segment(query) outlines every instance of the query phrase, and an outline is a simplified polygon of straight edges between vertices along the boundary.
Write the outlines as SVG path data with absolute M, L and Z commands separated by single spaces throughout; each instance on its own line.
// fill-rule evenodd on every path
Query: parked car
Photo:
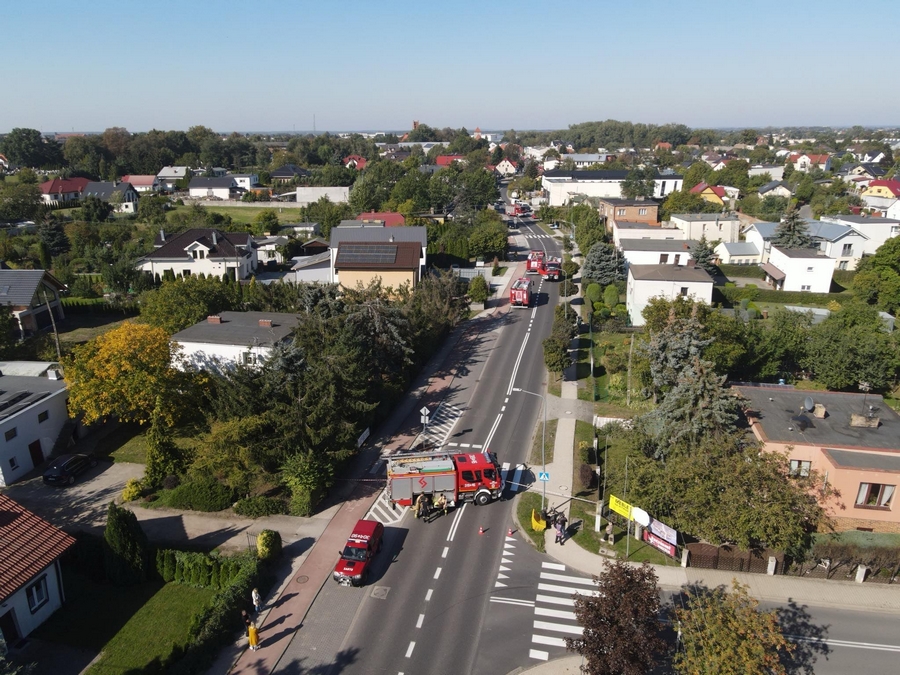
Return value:
M 96 466 L 97 461 L 94 457 L 82 454 L 65 454 L 55 459 L 50 466 L 43 474 L 43 483 L 50 485 L 70 485 L 74 483 L 77 476 L 89 468 Z
M 333 579 L 342 586 L 362 586 L 367 582 L 373 557 L 381 550 L 384 527 L 379 521 L 363 519 L 358 521 L 344 548 L 340 553 L 340 558 L 333 570 Z

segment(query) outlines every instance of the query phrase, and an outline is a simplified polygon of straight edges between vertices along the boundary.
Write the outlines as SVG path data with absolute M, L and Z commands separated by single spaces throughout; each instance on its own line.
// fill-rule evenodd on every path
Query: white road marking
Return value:
M 436 570 L 433 578 L 436 580 L 439 579 L 441 572 L 442 568 L 438 567 Z
M 425 599 L 426 602 L 430 601 L 431 597 L 433 593 L 433 589 L 428 589 Z
M 538 635 L 533 635 L 532 638 L 533 643 L 551 646 L 562 647 L 566 647 L 565 639 L 554 637 Z
M 447 537 L 447 541 L 452 542 L 454 538 L 460 522 L 463 513 L 468 503 L 464 503 L 462 507 L 456 511 L 450 530 Z
M 504 406 L 501 407 L 501 412 L 505 412 L 506 408 L 505 404 Z
M 562 593 L 570 596 L 576 593 L 582 595 L 595 597 L 599 597 L 600 593 L 599 591 L 587 591 L 580 589 L 574 589 L 569 587 L 550 584 L 538 583 L 538 590 L 543 591 Z
M 570 611 L 547 609 L 548 608 L 535 607 L 535 615 L 539 616 L 543 616 L 560 619 L 566 619 L 574 621 L 578 621 L 575 612 Z
M 549 658 L 549 653 L 545 651 L 532 649 L 529 652 L 529 657 L 538 660 L 547 661 Z
M 579 626 L 573 626 L 542 621 L 535 620 L 533 625 L 536 630 L 545 630 L 576 635 L 583 635 L 583 628 Z
M 422 627 L 424 620 L 425 616 L 424 614 L 420 614 L 417 621 L 416 626 L 417 629 Z
M 506 575 L 502 573 L 498 573 L 498 579 L 507 579 L 510 578 Z
M 504 557 L 503 559 L 502 557 L 501 563 L 506 564 L 512 564 L 512 560 L 508 559 Z
M 539 594 L 536 597 L 536 602 L 540 602 L 549 604 L 553 604 L 567 606 L 575 606 L 575 599 L 572 597 L 566 597 L 550 596 Z
M 788 640 L 799 642 L 807 642 L 819 644 L 826 644 L 830 646 L 855 648 L 862 649 L 868 649 L 880 651 L 900 652 L 900 645 L 892 645 L 872 643 L 847 641 L 832 639 L 819 639 L 802 636 L 784 635 Z
M 490 598 L 490 602 L 523 606 L 528 607 L 533 607 L 535 602 L 531 601 L 512 598 L 507 598 L 496 596 Z
M 491 441 L 493 436 L 496 432 L 503 415 L 502 413 L 499 413 L 489 434 L 485 442 L 485 447 L 489 447 Z
M 506 393 L 507 397 L 511 394 L 515 381 L 518 369 L 520 364 L 530 335 L 527 333 L 523 341 L 512 372 L 509 385 Z
M 510 549 L 515 548 L 514 544 L 506 543 L 504 545 L 504 549 Z
M 416 643 L 413 641 L 411 641 L 406 652 L 405 656 L 406 658 L 410 658 L 413 652 Z
M 444 547 L 441 558 L 446 558 L 449 550 L 449 547 Z
M 471 446 L 471 444 L 467 443 L 460 443 L 460 447 L 466 448 L 470 448 Z
M 573 583 L 591 586 L 596 586 L 594 580 L 586 578 L 568 575 L 557 574 L 545 572 L 541 572 L 540 578 L 555 581 L 560 581 L 569 583 Z
M 496 581 L 495 584 L 495 588 L 505 588 L 506 586 L 507 585 L 499 581 Z
M 565 571 L 566 567 L 563 564 L 547 562 L 542 562 L 542 568 L 547 569 L 551 569 L 559 571 Z
M 500 571 L 510 571 L 510 568 L 503 566 L 501 564 Z

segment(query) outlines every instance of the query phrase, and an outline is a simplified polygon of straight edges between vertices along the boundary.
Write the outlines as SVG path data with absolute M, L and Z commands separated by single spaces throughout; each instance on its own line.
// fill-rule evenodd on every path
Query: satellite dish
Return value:
M 811 396 L 807 396 L 804 400 L 804 407 L 806 411 L 811 412 L 813 411 L 815 406 L 813 398 Z

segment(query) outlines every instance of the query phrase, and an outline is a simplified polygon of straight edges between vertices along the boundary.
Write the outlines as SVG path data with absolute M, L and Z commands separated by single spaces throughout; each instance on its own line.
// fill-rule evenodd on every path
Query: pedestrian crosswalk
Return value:
M 524 234 L 523 236 L 527 239 L 552 239 L 553 237 L 552 235 L 544 234 Z
M 528 486 L 522 484 L 522 478 L 527 469 L 526 464 L 518 464 L 512 468 L 509 462 L 504 462 L 501 467 L 501 473 L 504 484 L 509 490 L 510 493 L 514 494 L 522 490 L 527 489 Z
M 435 447 L 439 447 L 445 444 L 457 421 L 463 414 L 464 410 L 442 401 L 438 406 L 431 417 L 422 435 L 427 444 Z
M 580 637 L 584 630 L 578 623 L 574 610 L 574 594 L 599 596 L 593 579 L 564 573 L 567 567 L 559 563 L 543 562 L 534 605 L 533 631 L 531 641 L 533 646 L 528 654 L 533 659 L 545 661 L 549 659 L 550 653 L 547 648 L 555 647 L 565 649 L 565 637 Z
M 392 525 L 400 522 L 406 514 L 410 507 L 398 505 L 392 505 L 387 498 L 387 491 L 383 490 L 370 508 L 365 517 L 379 521 L 384 525 Z

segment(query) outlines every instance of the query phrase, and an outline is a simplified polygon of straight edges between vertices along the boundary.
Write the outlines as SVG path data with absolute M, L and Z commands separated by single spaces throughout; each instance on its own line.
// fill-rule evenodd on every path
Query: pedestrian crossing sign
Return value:
M 549 472 L 541 471 L 543 472 L 539 472 L 538 477 L 539 481 L 546 482 L 550 480 Z

